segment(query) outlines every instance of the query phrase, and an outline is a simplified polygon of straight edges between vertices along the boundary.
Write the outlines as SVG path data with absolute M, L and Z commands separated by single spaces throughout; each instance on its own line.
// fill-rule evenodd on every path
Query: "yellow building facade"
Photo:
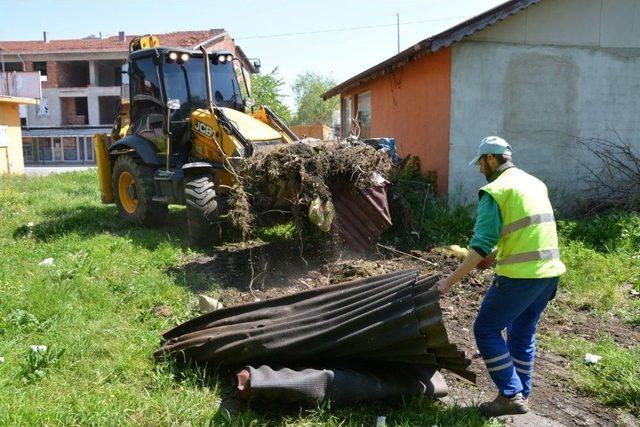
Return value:
M 7 96 L 0 96 L 0 174 L 24 174 L 24 166 L 22 144 L 22 137 L 19 107 L 20 104 L 35 104 L 36 100 L 32 98 L 11 97 Z

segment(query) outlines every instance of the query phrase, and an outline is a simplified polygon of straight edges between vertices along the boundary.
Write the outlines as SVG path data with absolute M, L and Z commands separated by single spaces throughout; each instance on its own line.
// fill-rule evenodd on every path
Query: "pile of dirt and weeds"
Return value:
M 171 274 L 178 277 L 194 291 L 207 293 L 211 289 L 217 290 L 210 295 L 220 300 L 226 306 L 279 297 L 300 291 L 405 269 L 419 269 L 422 275 L 430 275 L 453 272 L 461 257 L 447 248 L 437 248 L 430 251 L 412 251 L 406 256 L 399 256 L 381 247 L 363 254 L 355 253 L 343 248 L 338 250 L 321 245 L 310 245 L 303 253 L 296 239 L 268 243 L 260 240 L 254 240 L 230 244 L 206 255 L 200 255 L 177 267 L 171 268 Z M 468 277 L 464 283 L 477 286 L 478 278 Z
M 336 183 L 348 182 L 358 189 L 365 189 L 375 184 L 380 177 L 387 179 L 393 167 L 391 159 L 386 153 L 363 144 L 356 145 L 336 142 L 326 142 L 314 145 L 306 143 L 284 145 L 268 152 L 259 153 L 240 164 L 235 171 L 239 180 L 231 191 L 229 203 L 230 207 L 229 216 L 233 225 L 240 230 L 245 237 L 252 234 L 262 213 L 277 210 L 289 212 L 297 224 L 302 223 L 306 218 L 307 208 L 311 202 L 318 199 L 324 202 L 331 201 L 331 187 Z

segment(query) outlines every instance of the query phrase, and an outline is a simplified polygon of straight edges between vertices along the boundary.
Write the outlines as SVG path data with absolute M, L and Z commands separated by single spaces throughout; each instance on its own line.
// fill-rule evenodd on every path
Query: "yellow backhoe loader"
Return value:
M 133 39 L 127 61 L 123 68 L 122 99 L 120 113 L 113 126 L 110 145 L 106 134 L 96 135 L 94 144 L 98 168 L 102 202 L 116 204 L 122 217 L 136 224 L 157 227 L 165 222 L 170 204 L 185 204 L 191 243 L 196 246 L 206 246 L 213 243 L 216 237 L 215 223 L 226 208 L 226 197 L 236 180 L 234 164 L 258 152 L 298 141 L 296 135 L 267 107 L 253 108 L 242 62 L 227 51 L 208 52 L 203 48 L 197 51 L 161 46 L 156 37 L 149 35 Z M 237 74 L 242 75 L 245 95 L 241 90 Z M 251 114 L 246 114 L 245 109 L 251 109 Z

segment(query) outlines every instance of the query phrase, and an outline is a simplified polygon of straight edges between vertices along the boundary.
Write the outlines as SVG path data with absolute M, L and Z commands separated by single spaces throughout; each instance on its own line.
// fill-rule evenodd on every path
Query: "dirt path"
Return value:
M 456 255 L 440 250 L 414 254 L 428 261 L 424 262 L 411 258 L 391 256 L 386 251 L 373 254 L 366 258 L 345 254 L 340 258 L 317 253 L 301 259 L 298 249 L 290 244 L 253 244 L 230 245 L 205 257 L 190 260 L 180 267 L 171 271 L 196 292 L 206 291 L 213 281 L 222 285 L 222 295 L 216 295 L 227 306 L 272 298 L 303 290 L 362 277 L 408 268 L 416 268 L 426 275 L 452 271 L 460 262 Z M 567 362 L 562 356 L 538 350 L 534 383 L 534 393 L 531 398 L 532 412 L 526 416 L 506 417 L 502 420 L 508 425 L 528 426 L 587 425 L 639 425 L 639 421 L 632 416 L 601 404 L 579 393 L 572 381 Z M 445 372 L 450 389 L 449 401 L 465 405 L 472 405 L 493 398 L 496 392 L 476 349 L 472 329 L 479 305 L 490 282 L 492 273 L 488 271 L 469 278 L 442 299 L 441 305 L 450 339 L 473 357 L 472 369 L 479 374 L 477 386 Z M 595 317 L 588 312 L 577 312 L 569 319 L 561 317 L 558 310 L 547 310 L 540 324 L 540 330 L 547 334 L 574 334 L 591 340 L 597 338 L 599 331 L 607 331 L 620 345 L 632 345 L 640 341 L 640 332 L 614 320 L 604 321 Z

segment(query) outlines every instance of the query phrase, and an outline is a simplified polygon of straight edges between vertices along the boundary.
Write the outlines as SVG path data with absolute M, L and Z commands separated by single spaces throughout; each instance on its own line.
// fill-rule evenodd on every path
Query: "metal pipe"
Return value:
M 210 71 L 210 67 L 209 56 L 207 50 L 203 46 L 199 46 L 204 58 L 205 76 L 206 89 L 207 97 L 208 108 L 213 112 L 214 106 L 212 99 L 212 88 Z
M 399 13 L 396 13 L 396 17 L 397 35 L 397 52 L 400 53 L 400 26 L 399 17 Z

